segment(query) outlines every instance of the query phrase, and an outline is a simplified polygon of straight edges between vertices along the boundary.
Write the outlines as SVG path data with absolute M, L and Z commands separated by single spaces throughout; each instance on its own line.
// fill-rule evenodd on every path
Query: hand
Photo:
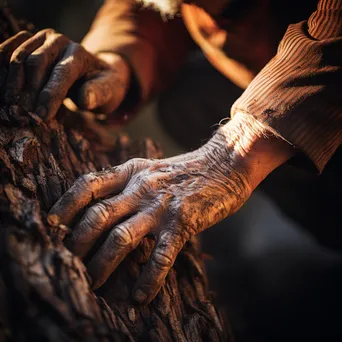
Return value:
M 54 116 L 65 98 L 69 95 L 80 108 L 105 113 L 110 113 L 120 105 L 129 87 L 130 75 L 129 68 L 124 60 L 118 55 L 110 53 L 99 55 L 101 59 L 85 50 L 81 45 L 71 41 L 65 36 L 49 28 L 34 35 L 28 32 L 24 31 L 0 44 L 0 70 L 8 68 L 6 77 L 0 77 L 0 86 L 3 90 L 5 103 L 10 104 L 16 103 L 22 105 L 28 110 L 36 112 L 42 118 L 48 120 Z M 109 63 L 105 62 L 105 58 Z
M 88 262 L 88 270 L 93 280 L 93 288 L 101 286 L 130 251 L 134 249 L 146 235 L 153 235 L 156 241 L 155 247 L 136 285 L 134 292 L 135 299 L 140 302 L 149 302 L 154 298 L 162 285 L 180 250 L 191 237 L 216 223 L 239 209 L 249 196 L 258 183 L 273 166 L 275 160 L 284 162 L 286 158 L 282 155 L 274 157 L 265 156 L 262 167 L 255 168 L 256 158 L 250 159 L 249 147 L 241 147 L 239 141 L 255 146 L 255 139 L 248 134 L 248 126 L 240 123 L 236 125 L 232 119 L 229 129 L 220 129 L 210 141 L 199 150 L 172 158 L 160 160 L 133 159 L 118 167 L 80 177 L 50 211 L 48 220 L 51 225 L 63 224 L 70 225 L 75 217 L 81 210 L 90 205 L 72 231 L 68 246 L 78 256 L 85 257 L 100 237 L 109 232 L 105 240 Z M 262 153 L 256 153 L 259 162 L 264 152 L 268 153 L 267 148 L 261 148 Z M 265 138 L 263 131 L 255 136 L 260 140 Z M 267 145 L 273 146 L 271 138 Z

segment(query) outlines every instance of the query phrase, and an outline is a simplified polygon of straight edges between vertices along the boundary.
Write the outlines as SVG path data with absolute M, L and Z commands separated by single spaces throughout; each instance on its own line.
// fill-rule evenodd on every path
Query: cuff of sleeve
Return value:
M 320 124 L 318 123 L 311 131 L 309 123 L 311 119 L 307 121 L 302 117 L 300 121 L 292 120 L 278 120 L 271 117 L 268 112 L 257 113 L 245 110 L 235 106 L 232 110 L 231 116 L 233 117 L 237 112 L 239 112 L 251 115 L 261 123 L 266 129 L 279 138 L 282 139 L 297 149 L 302 154 L 302 158 L 296 159 L 295 163 L 297 166 L 304 167 L 310 171 L 313 171 L 320 174 L 337 149 L 342 143 L 342 138 L 339 134 L 340 128 L 336 129 L 332 129 L 324 127 L 324 123 Z
M 342 79 L 342 38 L 329 38 L 321 40 L 313 39 L 307 30 L 307 21 L 290 26 L 278 49 L 278 53 L 252 82 L 243 94 L 232 107 L 232 115 L 238 112 L 250 114 L 271 131 L 297 148 L 311 160 L 317 171 L 321 173 L 325 166 L 336 150 L 342 143 L 342 99 L 341 95 Z

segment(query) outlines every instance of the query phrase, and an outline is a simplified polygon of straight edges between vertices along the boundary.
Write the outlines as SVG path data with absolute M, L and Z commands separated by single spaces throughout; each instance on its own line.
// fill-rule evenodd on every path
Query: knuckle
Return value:
M 112 213 L 114 209 L 114 204 L 108 199 L 104 199 L 104 200 L 100 202 L 103 208 L 105 208 L 105 209 L 108 213 Z
M 177 231 L 171 230 L 165 230 L 161 232 L 159 237 L 160 241 L 159 246 L 160 244 L 161 248 L 166 248 L 167 246 L 171 246 L 175 248 L 179 249 L 183 246 L 185 238 L 184 235 Z
M 158 249 L 153 253 L 152 260 L 157 267 L 162 270 L 168 269 L 172 267 L 173 263 L 173 261 L 171 257 L 169 256 L 163 251 L 159 249 Z
M 128 168 L 129 167 L 136 171 L 140 170 L 142 168 L 147 166 L 148 164 L 148 160 L 144 158 L 133 158 L 126 162 L 125 165 L 126 163 Z
M 83 175 L 78 178 L 75 183 L 77 185 L 81 187 L 85 187 L 87 188 L 92 186 L 97 180 L 97 176 L 93 173 L 90 173 Z
M 130 170 L 134 168 L 134 159 L 131 159 L 127 161 L 123 164 L 122 163 L 122 167 L 127 168 L 125 169 L 130 169 Z
M 58 33 L 54 30 L 55 29 L 50 28 L 47 28 L 42 30 L 37 34 L 47 35 L 45 36 L 54 35 Z
M 21 35 L 26 36 L 31 36 L 31 33 L 27 30 L 23 30 L 21 31 L 16 35 L 19 36 L 23 36 Z
M 136 158 L 132 159 L 131 159 L 127 161 L 122 165 L 124 169 L 128 170 L 131 173 L 133 173 L 136 168 Z
M 86 212 L 81 221 L 80 225 L 87 231 L 102 231 L 105 224 L 109 216 L 109 214 L 106 210 L 106 208 L 98 204 L 95 204 L 95 205 L 89 208 Z
M 137 169 L 136 163 L 136 159 L 135 158 L 127 161 L 123 164 L 120 166 L 120 170 L 128 174 L 128 179 L 132 179 L 130 178 L 136 173 Z
M 97 222 L 98 220 L 102 222 L 107 221 L 107 220 L 109 217 L 109 213 L 106 206 L 102 203 L 100 202 L 88 209 L 89 213 L 89 216 L 94 218 Z
M 85 50 L 81 44 L 75 42 L 71 42 L 69 47 L 73 54 L 76 55 L 82 55 L 85 51 Z
M 0 45 L 0 53 L 7 53 L 11 51 L 13 47 L 13 45 L 17 45 L 22 43 L 23 39 L 27 39 L 26 40 L 30 38 L 32 34 L 27 31 L 20 31 L 20 32 L 15 35 L 15 36 L 1 42 Z
M 139 187 L 145 189 L 143 190 L 148 190 L 151 186 L 150 181 L 148 177 L 149 176 L 143 175 L 145 174 L 141 175 L 139 174 L 136 180 L 137 184 L 139 184 Z
M 153 195 L 154 195 L 156 190 L 157 184 L 152 179 L 151 181 L 147 174 L 138 174 L 133 181 L 135 185 L 135 186 L 138 190 L 138 192 L 140 195 L 144 195 L 148 194 L 152 196 Z
M 135 164 L 144 164 L 146 161 L 146 159 L 144 158 L 132 158 L 131 161 Z
M 69 78 L 71 69 L 71 62 L 66 61 L 65 63 L 61 62 L 55 66 L 53 73 L 53 77 L 54 81 L 58 82 L 63 80 Z
M 202 227 L 203 227 L 203 223 L 201 222 L 196 223 L 198 224 L 190 223 L 185 225 L 184 223 L 183 227 L 185 232 L 189 239 L 193 236 L 197 234 L 197 232 L 201 231 Z
M 133 245 L 133 240 L 132 236 L 127 227 L 123 225 L 119 225 L 112 231 L 111 236 L 114 245 L 118 247 L 130 248 L 131 249 Z
M 151 211 L 150 212 L 149 210 L 144 213 L 144 219 L 148 225 L 153 226 L 157 225 L 159 221 L 159 217 L 158 213 Z
M 11 65 L 17 64 L 21 64 L 25 59 L 26 53 L 25 49 L 19 47 L 19 48 L 14 51 L 11 57 L 10 62 Z
M 53 43 L 58 45 L 59 44 L 67 43 L 69 40 L 65 35 L 58 33 L 57 33 L 53 36 L 52 41 Z
M 89 208 L 84 216 L 84 217 L 80 222 L 79 226 L 83 227 L 82 228 L 82 233 L 87 232 L 96 229 L 97 225 L 95 221 L 94 220 L 94 216 L 90 214 L 92 210 L 90 209 Z
M 32 33 L 26 30 L 24 30 L 20 31 L 20 32 L 16 34 L 15 38 L 20 38 L 20 39 L 24 38 L 29 39 L 31 36 L 32 38 Z
M 47 63 L 47 55 L 44 53 L 34 54 L 34 53 L 27 57 L 27 58 L 25 63 L 28 67 L 38 69 L 43 68 Z

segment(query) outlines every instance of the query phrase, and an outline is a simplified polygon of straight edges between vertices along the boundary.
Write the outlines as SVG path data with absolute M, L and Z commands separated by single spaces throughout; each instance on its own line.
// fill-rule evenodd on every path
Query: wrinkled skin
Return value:
M 199 150 L 172 158 L 160 160 L 134 159 L 111 169 L 82 176 L 75 183 L 54 206 L 49 213 L 48 220 L 51 225 L 63 224 L 72 227 L 72 232 L 66 243 L 75 254 L 85 259 L 95 288 L 101 286 L 130 251 L 135 248 L 146 235 L 156 239 L 156 245 L 133 291 L 134 298 L 141 303 L 149 302 L 155 297 L 182 247 L 191 237 L 237 211 L 244 203 L 256 186 L 274 169 L 286 161 L 294 153 L 287 144 L 268 134 L 263 126 L 249 115 L 238 113 L 230 122 L 220 128 L 213 138 Z M 33 35 L 27 32 L 21 32 L 0 45 L 0 87 L 5 101 L 9 104 L 16 103 L 48 120 L 54 116 L 66 96 L 71 96 L 78 106 L 85 109 L 109 113 L 119 106 L 127 92 L 130 80 L 130 70 L 125 61 L 115 53 L 106 53 L 95 56 L 64 36 L 48 29 Z M 99 240 L 101 244 L 94 254 L 92 249 Z
M 214 138 L 201 148 L 193 152 L 173 158 L 158 160 L 134 159 L 112 169 L 90 174 L 80 177 L 64 196 L 55 204 L 50 213 L 49 219 L 51 223 L 70 225 L 77 214 L 90 204 L 80 220 L 72 230 L 72 234 L 68 241 L 68 246 L 78 256 L 85 257 L 99 238 L 109 231 L 108 236 L 86 266 L 93 280 L 93 288 L 101 286 L 130 251 L 135 248 L 146 235 L 152 235 L 156 241 L 155 247 L 134 291 L 134 298 L 140 302 L 148 302 L 154 298 L 183 246 L 191 237 L 216 223 L 237 210 L 245 202 L 251 191 L 242 163 L 232 164 L 236 154 L 232 148 L 226 148 L 219 133 Z
M 66 97 L 70 96 L 80 108 L 105 113 L 110 113 L 120 105 L 129 87 L 130 71 L 125 61 L 118 55 L 110 54 L 109 64 L 105 62 L 105 58 L 100 58 L 88 52 L 79 44 L 72 42 L 65 36 L 50 29 L 45 29 L 34 35 L 28 32 L 24 31 L 0 44 L 0 70 L 7 69 L 7 73 L 2 73 L 0 80 L 0 87 L 4 102 L 9 104 L 18 103 L 29 111 L 33 111 L 46 121 L 54 116 Z

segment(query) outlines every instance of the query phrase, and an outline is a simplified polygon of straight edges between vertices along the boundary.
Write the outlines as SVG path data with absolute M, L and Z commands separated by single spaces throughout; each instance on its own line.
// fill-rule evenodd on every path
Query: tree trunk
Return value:
M 213 341 L 232 341 L 227 328 L 211 301 L 203 264 L 196 240 L 189 242 L 178 257 L 160 292 L 150 306 L 137 306 L 131 299 L 131 290 L 149 256 L 154 242 L 146 238 L 123 262 L 103 287 L 95 293 L 90 288 L 90 281 L 83 263 L 63 246 L 63 239 L 69 230 L 66 226 L 52 227 L 46 223 L 46 214 L 55 201 L 67 190 L 79 175 L 122 163 L 131 157 L 157 158 L 161 156 L 159 148 L 149 140 L 133 144 L 125 136 L 112 134 L 96 121 L 91 113 L 72 111 L 62 107 L 56 119 L 46 125 L 33 113 L 28 112 L 18 105 L 6 106 L 0 103 L 0 283 L 0 341 Z M 0 42 L 20 30 L 20 24 L 5 10 L 0 10 Z M 0 81 L 4 76 L 7 70 L 0 70 Z

